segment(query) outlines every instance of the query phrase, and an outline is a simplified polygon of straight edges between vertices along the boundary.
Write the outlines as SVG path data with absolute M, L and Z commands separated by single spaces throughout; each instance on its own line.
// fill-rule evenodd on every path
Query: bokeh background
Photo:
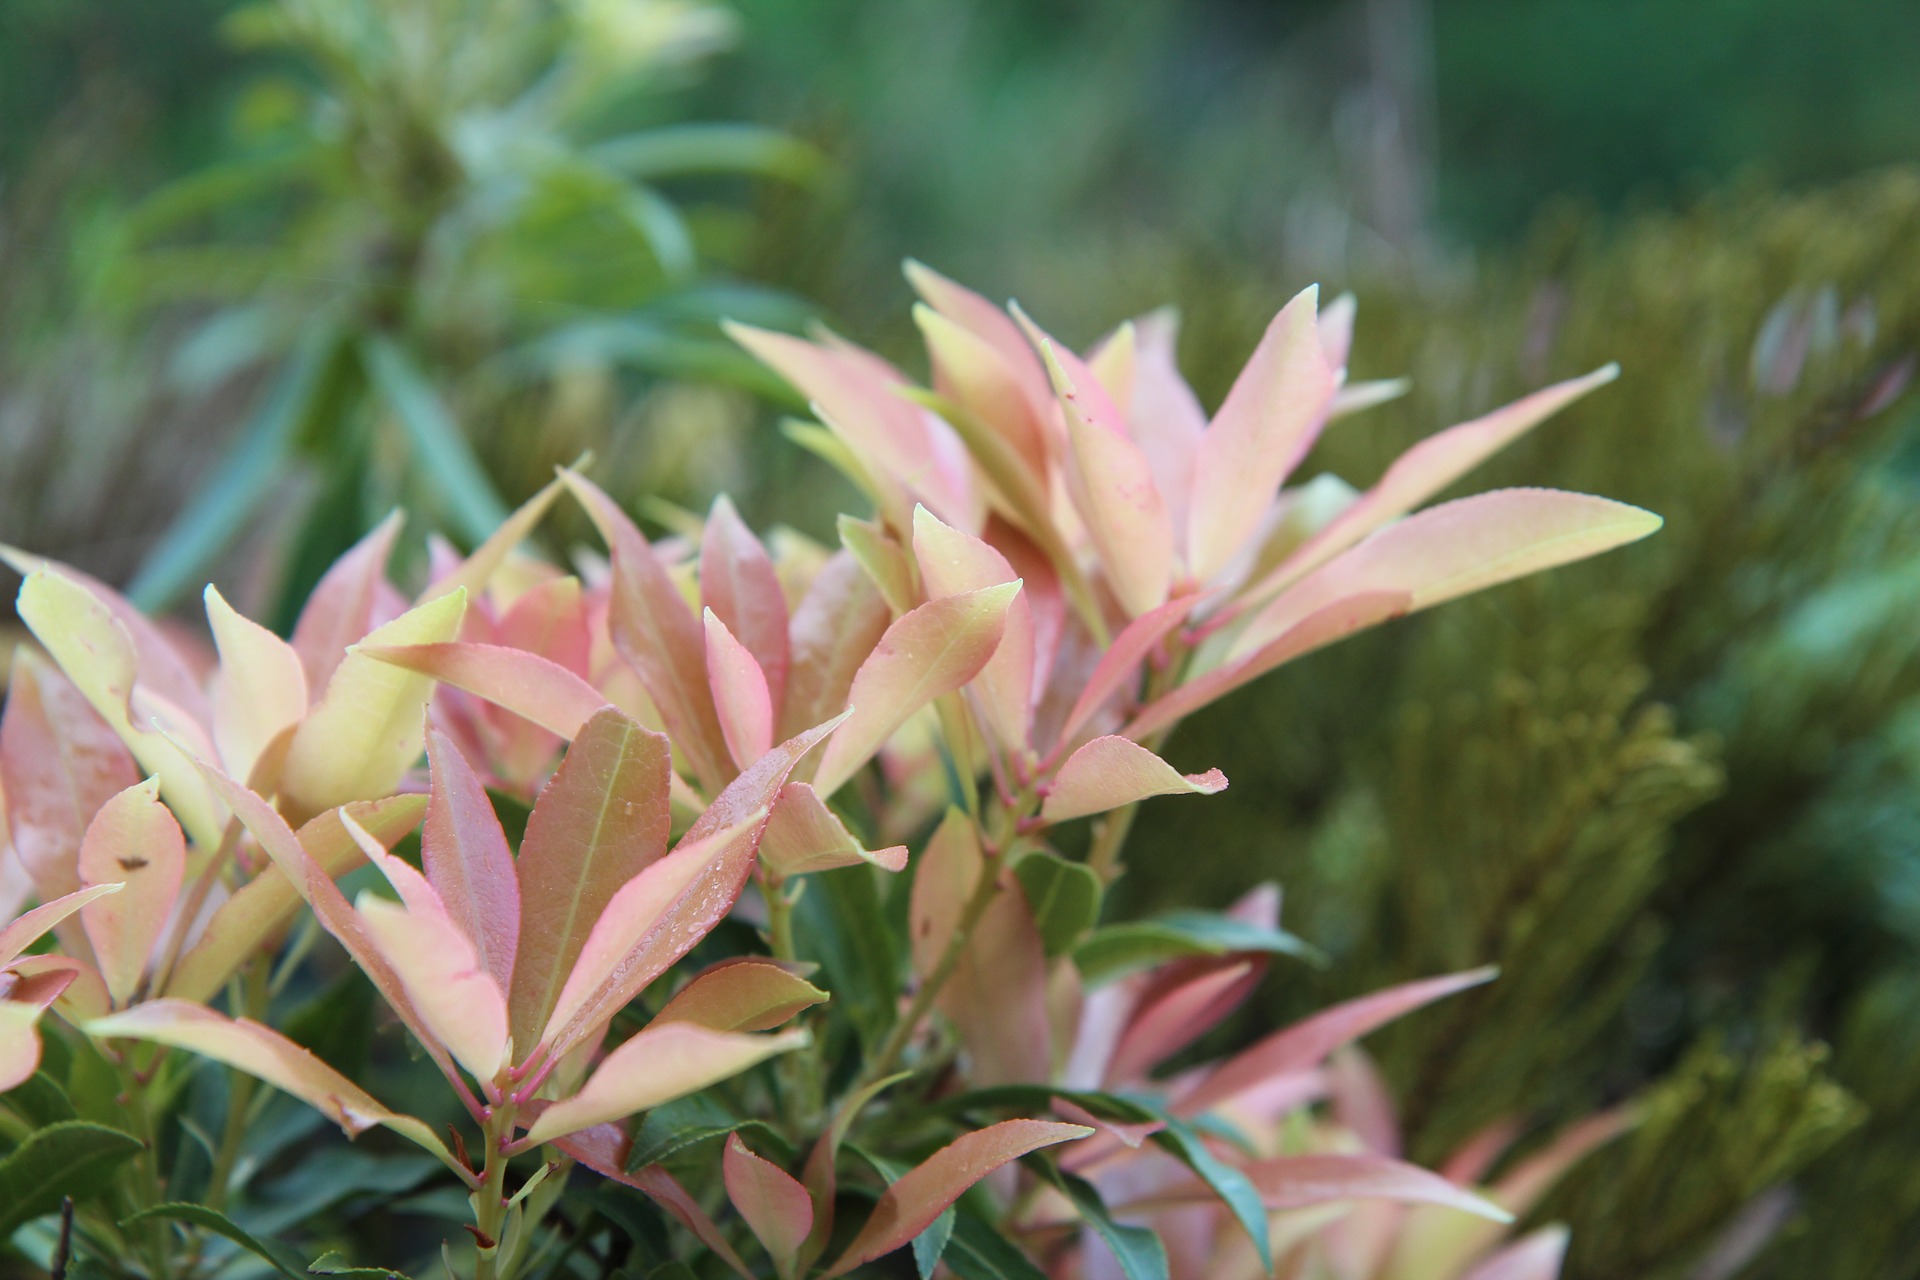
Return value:
M 918 369 L 899 260 L 916 256 L 1082 341 L 1162 302 L 1181 308 L 1183 357 L 1205 399 L 1216 398 L 1275 308 L 1308 281 L 1360 296 L 1356 376 L 1411 376 L 1412 394 L 1333 430 L 1308 465 L 1364 483 L 1407 442 L 1549 380 L 1618 359 L 1625 377 L 1497 462 L 1491 480 L 1600 491 L 1665 513 L 1660 538 L 1588 565 L 1511 586 L 1309 659 L 1182 731 L 1169 750 L 1183 767 L 1223 766 L 1234 787 L 1212 804 L 1147 809 L 1131 851 L 1131 908 L 1219 902 L 1255 875 L 1284 884 L 1290 919 L 1333 963 L 1271 980 L 1259 1021 L 1430 972 L 1497 962 L 1503 981 L 1376 1038 L 1413 1155 L 1431 1161 L 1493 1123 L 1542 1134 L 1601 1107 L 1632 1101 L 1639 1127 L 1586 1162 L 1541 1212 L 1573 1223 L 1572 1277 L 1913 1277 L 1920 1250 L 1920 398 L 1910 389 L 1920 342 L 1920 7 L 1883 0 L 971 0 L 286 0 L 10 0 L 0 7 L 0 539 L 73 562 L 164 606 L 210 575 L 267 615 L 302 595 L 316 569 L 396 503 L 459 542 L 575 457 L 663 529 L 725 487 L 755 522 L 823 537 L 852 494 L 776 427 L 793 405 L 719 335 L 723 316 L 794 327 L 816 317 Z

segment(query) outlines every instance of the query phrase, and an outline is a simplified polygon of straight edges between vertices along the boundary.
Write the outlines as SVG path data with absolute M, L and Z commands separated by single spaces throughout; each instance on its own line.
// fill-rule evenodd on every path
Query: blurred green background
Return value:
M 1544 1212 L 1574 1224 L 1574 1277 L 1912 1277 L 1920 1243 L 1920 455 L 1912 380 L 1920 337 L 1920 7 L 1883 0 L 735 0 L 278 0 L 9 0 L 0 19 L 0 538 L 73 561 L 162 604 L 210 573 L 270 612 L 367 523 L 400 501 L 458 541 L 586 449 L 614 493 L 662 519 L 730 488 L 753 520 L 826 535 L 848 492 L 771 427 L 792 406 L 719 338 L 722 315 L 793 326 L 814 315 L 920 371 L 898 262 L 911 254 L 1088 342 L 1118 319 L 1169 301 L 1184 312 L 1182 354 L 1205 400 L 1217 398 L 1274 308 L 1309 280 L 1361 296 L 1356 376 L 1412 375 L 1415 393 L 1331 433 L 1309 465 L 1364 483 L 1405 443 L 1548 380 L 1618 358 L 1626 376 L 1494 466 L 1492 480 L 1594 490 L 1660 510 L 1669 528 L 1645 546 L 1462 604 L 1302 663 L 1173 740 L 1182 767 L 1223 766 L 1235 785 L 1207 808 L 1148 808 L 1131 851 L 1133 908 L 1220 901 L 1255 877 L 1284 882 L 1291 919 L 1335 964 L 1271 981 L 1263 1019 L 1438 969 L 1500 962 L 1503 982 L 1378 1039 L 1415 1155 L 1434 1160 L 1490 1122 L 1543 1132 L 1601 1106 L 1637 1099 L 1639 1128 L 1587 1162 Z

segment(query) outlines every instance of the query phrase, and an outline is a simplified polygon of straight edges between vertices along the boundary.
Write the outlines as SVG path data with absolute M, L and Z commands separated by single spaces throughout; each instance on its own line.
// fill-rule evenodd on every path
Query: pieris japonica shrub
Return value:
M 1513 489 L 1422 507 L 1504 443 L 1613 375 L 1607 368 L 1428 438 L 1361 493 L 1328 476 L 1289 484 L 1323 426 L 1396 390 L 1344 379 L 1353 308 L 1303 293 L 1282 310 L 1211 419 L 1176 372 L 1169 316 L 1123 325 L 1086 355 L 917 265 L 931 388 L 840 339 L 738 329 L 735 337 L 812 401 L 819 424 L 795 429 L 872 497 L 872 517 L 841 519 L 841 548 L 754 534 L 723 497 L 698 528 L 655 543 L 585 475 L 566 470 L 466 557 L 436 544 L 426 585 L 408 593 L 387 577 L 399 521 L 384 523 L 330 570 L 284 640 L 206 591 L 207 646 L 143 617 L 101 582 L 19 551 L 19 612 L 38 644 L 17 655 L 0 738 L 9 911 L 34 904 L 0 934 L 1 1188 L 0 1225 L 30 1258 L 114 1275 L 201 1276 L 233 1268 L 301 1274 L 325 1220 L 272 1239 L 261 1171 L 249 1124 L 275 1090 L 299 1099 L 347 1132 L 425 1150 L 430 1218 L 458 1199 L 462 1226 L 433 1234 L 440 1257 L 354 1258 L 483 1278 L 654 1273 L 793 1277 L 943 1272 L 965 1277 L 1553 1276 L 1564 1234 L 1505 1235 L 1568 1162 L 1626 1122 L 1602 1115 L 1492 1177 L 1512 1131 L 1484 1134 L 1435 1172 L 1397 1160 L 1392 1103 L 1354 1042 L 1378 1025 L 1495 975 L 1420 976 L 1196 1065 L 1187 1051 L 1279 966 L 1312 957 L 1280 924 L 1278 889 L 1255 885 L 1228 910 L 1120 922 L 1102 914 L 1135 805 L 1222 791 L 1220 772 L 1183 773 L 1155 751 L 1183 715 L 1354 630 L 1648 535 L 1658 518 L 1600 497 Z M 445 1084 L 449 1126 L 383 1098 L 383 1070 L 346 1071 L 300 1041 L 288 997 L 334 938 Z M 582 505 L 604 544 L 559 563 L 531 549 L 548 510 L 563 497 Z M 187 1104 L 211 1072 L 229 1104 L 210 1129 Z

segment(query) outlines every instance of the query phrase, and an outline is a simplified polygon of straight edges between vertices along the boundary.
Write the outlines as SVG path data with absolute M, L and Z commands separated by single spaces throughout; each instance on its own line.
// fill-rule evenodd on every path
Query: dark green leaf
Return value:
M 1144 1227 L 1120 1224 L 1114 1221 L 1097 1190 L 1083 1179 L 1059 1169 L 1050 1161 L 1038 1156 L 1025 1162 L 1070 1199 L 1086 1222 L 1106 1243 L 1128 1280 L 1169 1280 L 1169 1264 L 1164 1246 L 1156 1233 Z
M 1213 913 L 1198 911 L 1179 911 L 1150 920 L 1111 925 L 1094 931 L 1074 949 L 1074 961 L 1088 983 L 1101 983 L 1175 959 L 1197 956 L 1219 956 L 1237 952 L 1250 952 L 1291 955 L 1320 965 L 1325 957 L 1309 943 L 1283 930 L 1262 928 Z
M 958 1212 L 950 1205 L 923 1231 L 912 1240 L 911 1245 L 917 1269 L 922 1280 L 931 1280 L 950 1242 Z
M 675 1260 L 659 1266 L 647 1274 L 647 1280 L 697 1280 L 696 1273 L 684 1262 Z
M 1124 1124 L 1148 1123 L 1163 1118 L 1161 1112 L 1127 1096 L 1088 1090 L 1075 1090 L 1039 1085 L 1005 1085 L 967 1091 L 941 1100 L 938 1105 L 944 1110 L 956 1112 L 1004 1112 L 1028 1118 L 1047 1112 L 1056 1098 L 1068 1100 L 1100 1118 Z
M 0 1094 L 0 1101 L 36 1129 L 77 1118 L 77 1114 L 63 1087 L 42 1069 L 4 1094 Z
M 508 509 L 476 457 L 466 437 L 441 400 L 435 388 L 401 347 L 387 338 L 371 338 L 363 346 L 363 358 L 370 380 L 393 408 L 415 451 L 418 475 L 437 490 L 460 534 L 476 545 L 507 518 Z
M 1045 1273 L 1030 1260 L 1020 1248 L 1000 1235 L 993 1226 L 970 1214 L 959 1214 L 942 1261 L 963 1280 L 1046 1280 Z
M 1019 860 L 1015 869 L 1049 958 L 1067 952 L 1098 919 L 1103 889 L 1099 875 L 1084 863 L 1074 863 L 1044 851 L 1031 853 Z
M 306 1273 L 298 1255 L 287 1247 L 276 1242 L 263 1241 L 242 1229 L 221 1213 L 200 1205 L 184 1203 L 167 1203 L 143 1210 L 123 1220 L 120 1225 L 126 1227 L 152 1221 L 175 1221 L 198 1227 L 221 1236 L 269 1263 L 282 1274 L 297 1277 Z
M 654 1108 L 648 1112 L 634 1137 L 628 1159 L 627 1170 L 632 1171 L 663 1161 L 690 1146 L 739 1131 L 750 1131 L 772 1143 L 778 1155 L 784 1160 L 792 1154 L 783 1138 L 761 1121 L 736 1116 L 708 1095 L 698 1094 Z
M 902 962 L 895 931 L 880 926 L 884 911 L 872 868 L 862 866 L 805 876 L 805 889 L 795 906 L 795 924 L 803 959 L 820 962 L 825 979 L 821 984 L 834 993 L 834 1007 L 848 1017 L 869 1052 L 883 1040 L 897 1014 Z
M 1259 1191 L 1242 1172 L 1213 1155 L 1196 1131 L 1188 1123 L 1166 1115 L 1167 1127 L 1153 1136 L 1153 1141 L 1182 1161 L 1210 1187 L 1235 1216 L 1254 1244 L 1266 1271 L 1271 1273 L 1272 1265 L 1267 1212 Z
M 5 1240 L 23 1223 L 56 1209 L 65 1195 L 80 1200 L 106 1187 L 118 1165 L 142 1151 L 142 1142 L 122 1131 L 75 1119 L 37 1129 L 0 1163 L 0 1240 Z
M 250 1227 L 274 1235 L 297 1225 L 325 1209 L 359 1196 L 392 1197 L 414 1190 L 443 1167 L 434 1157 L 411 1153 L 380 1154 L 355 1147 L 328 1146 L 306 1154 L 285 1175 L 257 1191 L 264 1204 L 247 1217 Z

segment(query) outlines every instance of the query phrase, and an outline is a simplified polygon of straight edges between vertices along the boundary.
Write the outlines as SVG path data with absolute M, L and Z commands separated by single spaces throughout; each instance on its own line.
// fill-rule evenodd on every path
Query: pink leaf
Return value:
M 914 714 L 938 697 L 956 690 L 980 672 L 1000 643 L 1008 611 L 1021 588 L 1018 581 L 934 600 L 902 616 L 891 625 L 857 672 L 848 696 L 851 714 L 829 743 L 814 783 L 822 796 L 830 796 Z
M 1127 435 L 1120 414 L 1082 363 L 1050 342 L 1042 348 L 1066 417 L 1068 444 L 1067 487 L 1097 552 L 1109 583 L 1129 616 L 1139 616 L 1165 602 L 1172 578 L 1174 552 L 1172 528 L 1163 498 L 1154 482 L 1146 457 Z
M 531 810 L 517 865 L 521 904 L 520 930 L 510 995 L 513 1042 L 528 1051 L 537 1043 L 589 934 L 616 892 L 665 853 L 670 828 L 669 793 L 670 749 L 667 739 L 610 707 L 590 718 Z
M 1425 1004 L 1491 980 L 1498 972 L 1490 967 L 1395 986 L 1338 1005 L 1270 1035 L 1205 1073 L 1195 1086 L 1176 1100 L 1176 1113 L 1185 1116 L 1198 1115 L 1274 1078 L 1317 1067 L 1332 1051 Z
M 773 1259 L 777 1273 L 785 1280 L 794 1274 L 797 1255 L 812 1229 L 814 1217 L 811 1201 L 804 1186 L 778 1167 L 749 1151 L 736 1133 L 729 1137 L 723 1157 L 723 1177 L 729 1200 Z
M 765 679 L 771 705 L 777 709 L 783 704 L 789 668 L 789 620 L 785 597 L 778 575 L 762 544 L 744 524 L 730 502 L 723 496 L 716 498 L 706 523 L 700 554 L 700 586 L 703 602 L 753 656 Z
M 608 1055 L 577 1093 L 544 1109 L 519 1145 L 528 1148 L 578 1130 L 622 1118 L 690 1094 L 746 1070 L 769 1057 L 806 1045 L 809 1038 L 804 1031 L 759 1035 L 717 1032 L 684 1021 L 646 1027 Z
M 641 1191 L 689 1230 L 708 1249 L 745 1280 L 754 1280 L 754 1276 L 697 1200 L 659 1165 L 650 1165 L 629 1174 L 625 1169 L 631 1141 L 614 1125 L 601 1125 L 555 1140 L 558 1147 L 586 1167 L 614 1181 Z
M 1661 518 L 1635 507 L 1588 495 L 1540 489 L 1511 489 L 1488 492 L 1423 510 L 1377 533 L 1304 577 L 1265 607 L 1235 639 L 1228 653 L 1229 662 L 1253 652 L 1313 613 L 1338 600 L 1369 592 L 1405 592 L 1414 611 L 1544 569 L 1575 561 L 1648 536 L 1661 526 Z
M 95 1037 L 136 1039 L 185 1049 L 247 1073 L 296 1097 L 325 1114 L 351 1137 L 377 1125 L 388 1127 L 451 1164 L 453 1160 L 430 1128 L 418 1119 L 392 1112 L 307 1050 L 269 1028 L 246 1019 L 232 1020 L 203 1006 L 179 1000 L 164 999 L 144 1003 L 132 1009 L 90 1022 L 84 1029 Z
M 481 965 L 503 992 L 511 990 L 521 919 L 521 900 L 515 860 L 482 782 L 456 746 L 439 731 L 429 731 L 427 746 L 431 769 L 431 797 L 421 841 L 423 870 L 454 924 L 470 942 Z
M 376 609 L 387 563 L 403 519 L 396 510 L 330 567 L 308 597 L 290 639 L 305 668 L 307 689 L 314 698 L 323 694 L 332 675 L 344 657 L 348 647 L 358 642 L 377 626 Z
M 1338 1200 L 1376 1200 L 1444 1206 L 1498 1222 L 1511 1222 L 1512 1216 L 1493 1203 L 1418 1166 L 1378 1155 L 1322 1153 L 1255 1160 L 1240 1166 L 1270 1211 L 1295 1210 Z M 1197 1177 L 1125 1207 L 1142 1208 L 1147 1203 L 1166 1205 L 1210 1200 L 1216 1193 Z
M 365 646 L 356 651 L 371 658 L 416 672 L 463 690 L 525 718 L 563 738 L 572 739 L 595 712 L 608 704 L 608 699 L 577 674 L 540 655 L 527 650 L 467 642 L 449 642 L 392 646 Z
M 534 530 L 558 497 L 563 485 L 557 478 L 547 484 L 506 518 L 467 558 L 436 579 L 420 598 L 420 603 L 462 588 L 472 598 L 479 598 L 484 594 L 495 573 L 511 554 Z
M 1157 795 L 1176 794 L 1215 794 L 1227 788 L 1227 778 L 1217 769 L 1196 775 L 1183 775 L 1152 752 L 1125 737 L 1110 735 L 1092 740 L 1075 751 L 1061 767 L 1053 781 L 1041 811 L 1042 819 L 1051 824 L 1102 812 Z
M 1282 665 L 1356 632 L 1409 612 L 1412 596 L 1402 591 L 1372 591 L 1340 598 L 1303 618 L 1245 657 L 1197 675 L 1141 710 L 1121 731 L 1125 737 L 1138 740 L 1168 727 L 1232 690 Z
M 1029 753 L 1036 649 L 1034 625 L 1028 600 L 1022 592 L 1008 608 L 1001 642 L 976 678 L 976 690 L 986 710 L 986 718 L 1005 750 L 1019 758 Z M 915 508 L 912 548 L 928 595 L 932 598 L 952 596 L 1019 580 L 1018 576 L 1001 553 L 980 539 L 945 524 L 924 507 Z
M 836 1277 L 909 1243 L 965 1191 L 993 1171 L 1035 1150 L 1088 1136 L 1094 1131 L 1086 1126 L 1015 1118 L 960 1137 L 908 1172 L 884 1192 L 859 1233 L 825 1276 Z
M 911 259 L 903 268 L 913 288 L 934 311 L 988 345 L 998 354 L 1010 376 L 1017 382 L 1035 423 L 1039 425 L 1044 439 L 1044 426 L 1053 405 L 1047 374 L 1020 328 L 1010 316 L 987 299 Z
M 37 1024 L 44 1010 L 38 1001 L 31 1002 L 0 997 L 0 1094 L 4 1094 L 31 1078 L 38 1067 L 42 1052 L 42 1043 Z
M 215 910 L 201 934 L 164 979 L 164 994 L 199 1003 L 211 999 L 248 958 L 262 950 L 294 917 L 304 897 L 278 864 L 271 862 Z M 295 837 L 313 864 L 328 876 L 341 874 L 365 861 L 341 820 L 346 814 L 382 844 L 389 846 L 419 825 L 428 797 L 404 794 L 377 801 L 360 802 L 323 813 L 304 825 Z
M 77 858 L 82 838 L 92 817 L 109 798 L 140 780 L 135 764 L 122 741 L 67 678 L 30 649 L 22 648 L 14 657 L 4 715 L 0 723 L 0 788 L 6 796 L 6 816 L 14 848 L 44 902 L 78 889 Z
M 1221 572 L 1254 536 L 1282 481 L 1302 460 L 1316 439 L 1336 386 L 1316 328 L 1317 287 L 1309 287 L 1288 303 L 1274 319 L 1202 438 L 1195 459 L 1187 541 L 1188 571 L 1203 583 Z
M 758 854 L 763 865 L 782 878 L 867 863 L 895 873 L 905 868 L 908 854 L 904 845 L 873 851 L 866 850 L 807 783 L 789 783 L 781 792 L 773 808 Z
M 1050 407 L 1045 384 L 1031 353 L 1015 329 L 1012 334 L 1021 346 L 1014 359 L 985 338 L 931 306 L 916 305 L 912 314 L 927 346 L 936 389 L 1005 441 L 1010 454 L 1039 482 L 1048 474 L 1046 416 Z M 988 310 L 1004 322 L 1006 318 L 989 306 Z
M 609 625 L 615 647 L 640 678 L 674 742 L 702 781 L 716 787 L 727 774 L 725 746 L 707 682 L 704 639 L 699 623 L 646 539 L 605 493 L 580 476 L 568 471 L 563 477 L 595 523 L 612 556 L 613 580 Z
M 892 621 L 892 613 L 853 555 L 843 550 L 832 556 L 814 577 L 792 618 L 790 676 L 777 732 L 788 737 L 844 711 L 855 674 Z
M 0 970 L 10 966 L 25 950 L 62 921 L 96 900 L 122 891 L 124 885 L 117 883 L 106 883 L 84 888 L 25 912 L 0 929 Z
M 1608 365 L 1589 374 L 1544 389 L 1475 420 L 1441 431 L 1414 445 L 1393 462 L 1378 482 L 1244 594 L 1243 599 L 1264 600 L 1439 492 L 1525 432 L 1570 403 L 1619 376 L 1617 365 Z
M 1151 983 L 1142 995 L 1115 1048 L 1106 1070 L 1107 1085 L 1142 1081 L 1149 1071 L 1218 1025 L 1246 999 L 1265 972 L 1265 965 L 1247 957 L 1175 965 L 1170 973 Z
M 1064 722 L 1059 737 L 1060 742 L 1067 743 L 1114 695 L 1135 678 L 1146 656 L 1182 623 L 1204 597 L 1192 594 L 1176 598 L 1136 618 L 1127 625 L 1103 654 Z
M 536 653 L 574 674 L 585 674 L 590 668 L 591 639 L 584 596 L 578 578 L 560 577 L 533 586 L 517 597 L 499 622 L 495 639 L 504 647 Z
M 1567 1228 L 1555 1225 L 1539 1229 L 1504 1247 L 1475 1266 L 1461 1280 L 1555 1280 L 1559 1275 L 1570 1238 Z
M 121 884 L 125 891 L 83 907 L 81 918 L 112 1000 L 123 1006 L 139 988 L 156 945 L 172 913 L 186 870 L 185 841 L 179 825 L 158 798 L 158 779 L 148 779 L 107 800 L 88 827 L 79 855 L 80 878 L 88 887 Z
M 1194 462 L 1207 426 L 1206 414 L 1178 369 L 1176 357 L 1177 317 L 1169 308 L 1138 318 L 1135 322 L 1135 371 L 1133 393 L 1128 410 L 1128 425 L 1167 504 L 1171 526 L 1182 548 L 1188 526 Z
M 710 607 L 704 614 L 706 666 L 712 696 L 724 739 L 735 764 L 744 769 L 772 746 L 774 710 L 768 682 L 753 654 L 737 639 Z
M 654 1025 L 684 1020 L 717 1031 L 744 1032 L 763 1031 L 777 1027 L 808 1007 L 827 1001 L 828 994 L 774 961 L 758 957 L 741 957 L 714 965 L 696 976 L 669 1001 L 654 1018 Z

